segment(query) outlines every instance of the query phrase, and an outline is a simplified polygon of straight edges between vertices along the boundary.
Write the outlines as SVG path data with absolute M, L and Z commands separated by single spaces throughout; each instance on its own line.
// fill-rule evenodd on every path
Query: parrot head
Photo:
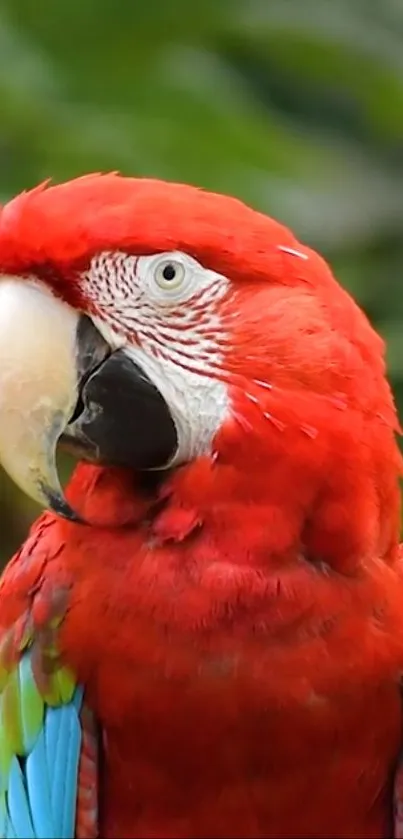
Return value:
M 39 187 L 16 197 L 2 208 L 0 216 L 0 462 L 26 494 L 71 520 L 77 515 L 67 502 L 57 475 L 56 454 L 59 445 L 71 449 L 79 458 L 109 467 L 170 472 L 202 460 L 245 510 L 259 503 L 267 509 L 266 525 L 281 533 L 285 519 L 295 541 L 304 541 L 319 559 L 333 543 L 352 552 L 374 551 L 386 558 L 395 550 L 398 532 L 400 459 L 395 438 L 398 426 L 392 395 L 385 376 L 384 345 L 352 298 L 339 286 L 325 262 L 314 251 L 299 243 L 287 228 L 234 199 L 184 185 L 112 175 L 89 175 L 61 185 Z M 208 492 L 208 484 L 193 487 L 193 492 Z

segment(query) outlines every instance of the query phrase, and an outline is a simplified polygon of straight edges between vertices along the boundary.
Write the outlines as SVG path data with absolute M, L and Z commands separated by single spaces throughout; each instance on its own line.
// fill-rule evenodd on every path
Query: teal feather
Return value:
M 34 839 L 35 835 L 33 827 L 30 808 L 26 792 L 26 787 L 22 771 L 18 760 L 15 756 L 12 761 L 10 773 L 8 793 L 8 811 L 14 815 L 12 819 L 15 831 L 18 836 L 23 836 L 27 839 Z
M 6 839 L 21 839 L 17 835 L 14 829 L 12 821 L 10 819 L 7 825 Z
M 0 837 L 6 836 L 6 825 L 7 807 L 5 794 L 0 796 Z

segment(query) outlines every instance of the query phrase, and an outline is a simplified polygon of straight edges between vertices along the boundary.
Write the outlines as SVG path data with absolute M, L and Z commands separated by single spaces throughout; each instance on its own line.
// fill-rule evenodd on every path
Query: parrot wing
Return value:
M 77 684 L 73 673 L 60 660 L 57 647 L 57 630 L 62 618 L 55 606 L 60 597 L 52 600 L 52 594 L 58 591 L 57 585 L 52 586 L 46 560 L 34 551 L 29 556 L 29 545 L 37 545 L 37 539 L 30 540 L 7 567 L 0 584 L 0 839 L 75 839 L 88 839 L 97 835 L 97 737 L 93 717 L 83 700 L 83 688 Z M 10 615 L 17 616 L 10 626 Z M 28 608 L 18 611 L 31 602 Z M 41 599 L 42 589 L 46 596 Z
M 1 767 L 0 820 L 0 837 L 35 839 L 42 837 L 57 837 L 71 839 L 75 834 L 75 821 L 78 784 L 78 771 L 82 742 L 82 730 L 80 720 L 82 693 L 66 676 L 61 675 L 60 683 L 53 686 L 54 694 L 48 697 L 43 695 L 37 685 L 33 674 L 31 653 L 26 651 L 17 665 L 7 676 L 0 698 L 0 763 Z

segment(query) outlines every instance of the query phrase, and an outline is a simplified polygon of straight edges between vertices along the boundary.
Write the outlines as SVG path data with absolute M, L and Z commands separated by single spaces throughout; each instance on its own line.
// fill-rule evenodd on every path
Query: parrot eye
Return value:
M 185 277 L 185 268 L 179 261 L 163 259 L 156 267 L 154 271 L 154 278 L 159 287 L 164 290 L 177 290 L 181 285 Z

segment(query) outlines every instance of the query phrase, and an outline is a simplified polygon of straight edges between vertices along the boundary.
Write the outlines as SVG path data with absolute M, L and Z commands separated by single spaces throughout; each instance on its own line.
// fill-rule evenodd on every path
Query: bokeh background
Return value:
M 47 178 L 66 179 L 88 171 L 110 170 L 175 179 L 234 194 L 292 226 L 298 235 L 325 254 L 342 282 L 352 291 L 387 341 L 389 370 L 399 407 L 403 414 L 403 117 L 403 0 L 200 0 L 10 0 L 0 0 L 0 200 Z M 37 510 L 0 474 L 0 564 L 24 537 Z

